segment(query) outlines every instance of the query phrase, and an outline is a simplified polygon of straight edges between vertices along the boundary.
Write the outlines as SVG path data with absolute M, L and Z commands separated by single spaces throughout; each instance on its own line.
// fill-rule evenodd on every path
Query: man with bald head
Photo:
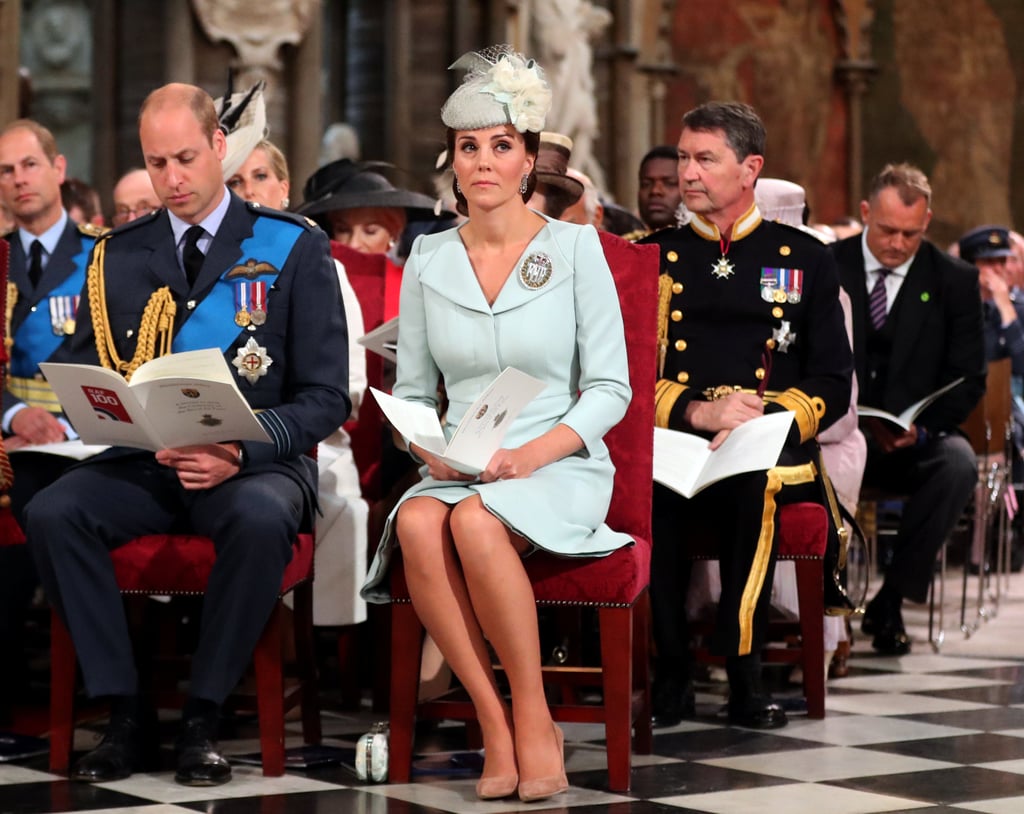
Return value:
M 146 170 L 136 168 L 124 173 L 113 188 L 114 212 L 112 222 L 114 226 L 119 226 L 151 213 L 162 206 Z
M 200 631 L 176 754 L 176 781 L 186 785 L 215 785 L 230 780 L 231 768 L 214 743 L 221 704 L 239 679 L 273 608 L 296 534 L 311 523 L 317 486 L 315 463 L 306 453 L 343 423 L 348 414 L 346 326 L 337 279 L 325 234 L 297 216 L 247 204 L 224 187 L 221 166 L 226 144 L 210 95 L 191 85 L 171 84 L 154 91 L 144 102 L 138 122 L 142 153 L 154 190 L 164 207 L 108 233 L 97 245 L 88 274 L 92 298 L 84 298 L 67 357 L 125 372 L 153 357 L 155 348 L 170 346 L 174 352 L 219 348 L 271 441 L 234 441 L 151 452 L 115 447 L 66 472 L 53 486 L 39 493 L 27 507 L 27 537 L 48 597 L 71 631 L 89 696 L 110 699 L 111 719 L 102 743 L 76 763 L 73 779 L 98 783 L 123 778 L 141 767 L 152 741 L 147 723 L 152 716 L 141 701 L 131 644 L 109 552 L 137 536 L 184 528 L 212 538 L 218 556 L 204 598 Z M 154 324 L 156 336 L 140 342 Z

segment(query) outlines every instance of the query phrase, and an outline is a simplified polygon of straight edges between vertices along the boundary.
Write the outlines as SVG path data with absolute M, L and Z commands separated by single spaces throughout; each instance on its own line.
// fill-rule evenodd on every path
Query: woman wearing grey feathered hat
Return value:
M 408 448 L 425 463 L 423 480 L 408 491 L 391 514 L 362 592 L 371 601 L 387 601 L 387 569 L 394 546 L 400 541 L 408 586 L 418 615 L 472 699 L 484 740 L 485 764 L 476 792 L 483 799 L 517 795 L 523 800 L 544 799 L 567 789 L 561 730 L 553 724 L 544 693 L 534 593 L 521 558 L 537 549 L 564 556 L 604 555 L 632 541 L 604 525 L 615 471 L 601 437 L 623 417 L 630 398 L 624 335 L 616 290 L 595 229 L 549 219 L 525 206 L 534 186 L 538 145 L 552 97 L 540 67 L 504 46 L 463 56 L 453 67 L 469 69 L 468 75 L 442 109 L 459 208 L 469 217 L 460 227 L 417 239 L 404 269 L 395 397 L 436 407 L 439 374 L 447 391 L 447 435 L 461 422 L 481 419 L 466 412 L 503 368 L 514 367 L 539 380 L 542 392 L 509 421 L 503 447 L 467 474 L 414 442 Z M 486 643 L 492 644 L 509 680 L 513 704 L 508 706 L 497 688 Z

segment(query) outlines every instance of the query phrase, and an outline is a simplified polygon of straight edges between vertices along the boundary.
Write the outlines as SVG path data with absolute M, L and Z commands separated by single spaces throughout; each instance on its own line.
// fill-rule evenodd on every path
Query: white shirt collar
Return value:
M 29 257 L 32 243 L 38 239 L 42 245 L 45 259 L 52 256 L 69 220 L 66 210 L 62 208 L 60 217 L 56 223 L 40 235 L 34 235 L 19 226 L 18 232 L 22 247 L 26 258 Z
M 215 208 L 198 224 L 189 224 L 168 210 L 168 214 L 176 246 L 180 247 L 185 232 L 193 225 L 201 225 L 206 233 L 199 241 L 199 248 L 204 254 L 208 252 L 209 245 L 216 234 L 225 216 L 230 203 L 230 193 L 225 185 L 223 189 L 223 195 L 221 200 Z

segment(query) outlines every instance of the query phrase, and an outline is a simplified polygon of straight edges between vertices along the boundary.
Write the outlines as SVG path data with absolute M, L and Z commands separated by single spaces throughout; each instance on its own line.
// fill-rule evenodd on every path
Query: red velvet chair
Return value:
M 825 717 L 825 674 L 823 564 L 830 518 L 827 508 L 817 503 L 796 503 L 780 507 L 778 517 L 779 543 L 778 560 L 792 560 L 795 564 L 799 611 L 799 621 L 774 621 L 769 624 L 769 643 L 762 652 L 762 662 L 767 663 L 801 664 L 808 717 L 820 719 Z M 684 541 L 694 559 L 717 559 L 713 541 L 692 538 Z M 705 662 L 724 663 L 724 659 L 711 656 L 707 648 L 698 646 L 697 659 Z M 695 623 L 692 628 L 695 634 L 710 634 L 713 623 Z M 786 637 L 793 634 L 799 635 L 799 644 L 793 645 Z M 784 642 L 784 646 L 775 646 L 775 642 Z
M 655 246 L 638 246 L 601 232 L 602 244 L 618 288 L 625 326 L 633 399 L 626 416 L 605 438 L 616 468 L 615 484 L 607 522 L 611 528 L 629 533 L 637 542 L 602 559 L 565 559 L 538 552 L 525 561 L 538 605 L 598 608 L 602 667 L 545 668 L 545 680 L 574 687 L 599 686 L 603 689 L 601 705 L 579 703 L 571 692 L 566 703 L 551 705 L 556 721 L 605 723 L 610 790 L 628 791 L 631 772 L 631 727 L 635 727 L 635 750 L 648 755 L 652 747 L 648 658 L 650 546 L 657 292 L 659 249 Z M 424 631 L 410 602 L 399 557 L 391 569 L 392 608 L 390 738 L 390 781 L 400 783 L 410 780 L 415 717 L 475 720 L 472 703 L 444 698 L 417 705 L 420 648 Z
M 300 534 L 293 548 L 293 557 L 283 575 L 280 596 L 294 590 L 294 629 L 299 681 L 286 688 L 284 679 L 282 625 L 282 601 L 278 601 L 253 654 L 255 673 L 263 774 L 270 777 L 284 774 L 285 756 L 284 713 L 301 703 L 303 735 L 306 743 L 319 744 L 321 737 L 312 631 L 312 591 L 314 535 Z M 215 558 L 213 543 L 207 538 L 179 533 L 142 536 L 112 552 L 117 581 L 123 595 L 203 595 Z M 64 774 L 69 770 L 74 730 L 75 650 L 69 633 L 56 611 L 51 611 L 51 694 L 50 771 Z

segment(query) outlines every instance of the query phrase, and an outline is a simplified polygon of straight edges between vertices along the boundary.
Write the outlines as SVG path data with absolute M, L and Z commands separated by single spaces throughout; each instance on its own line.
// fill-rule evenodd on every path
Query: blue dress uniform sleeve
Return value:
M 345 421 L 352 407 L 348 392 L 348 358 L 346 322 L 338 281 L 326 236 L 320 229 L 309 229 L 297 240 L 279 279 L 288 281 L 288 334 L 283 340 L 286 372 L 281 403 L 263 410 L 257 414 L 273 440 L 274 444 L 245 443 L 249 462 L 258 463 L 294 458 L 309 451 Z

